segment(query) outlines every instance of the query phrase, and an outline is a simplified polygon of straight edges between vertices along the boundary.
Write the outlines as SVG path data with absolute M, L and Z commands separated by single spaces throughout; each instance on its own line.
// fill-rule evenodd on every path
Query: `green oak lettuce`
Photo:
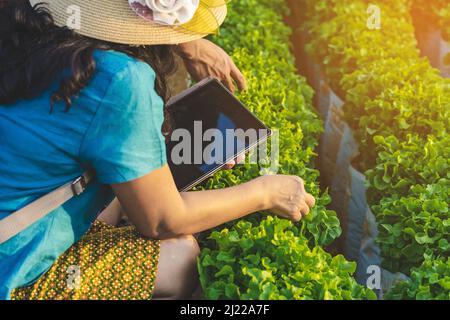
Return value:
M 417 135 L 409 134 L 402 141 L 393 136 L 386 137 L 378 136 L 374 137 L 375 151 L 378 153 L 375 165 L 365 173 L 370 187 L 368 192 L 370 203 L 377 203 L 384 197 L 396 194 L 403 196 L 408 195 L 412 186 L 419 184 L 424 185 L 436 183 L 444 179 L 450 179 L 450 134 L 438 139 L 434 136 L 430 135 L 426 138 L 422 138 Z
M 230 229 L 224 229 L 219 232 L 213 232 L 209 238 L 210 246 L 217 250 L 204 249 L 202 253 L 202 259 L 198 262 L 201 282 L 207 299 L 283 300 L 288 299 L 304 300 L 319 299 L 347 300 L 358 299 L 376 299 L 376 295 L 370 290 L 356 283 L 352 276 L 356 268 L 356 263 L 346 261 L 344 257 L 340 255 L 333 257 L 318 246 L 310 249 L 305 238 L 299 235 L 299 231 L 291 222 L 274 217 L 268 217 L 255 227 L 249 222 L 241 221 Z
M 444 179 L 435 184 L 425 185 L 416 185 L 411 188 L 408 195 L 402 196 L 395 194 L 390 197 L 383 198 L 378 205 L 373 205 L 373 211 L 379 224 L 379 234 L 377 240 L 381 248 L 383 259 L 383 265 L 389 270 L 394 270 L 409 274 L 412 267 L 418 267 L 421 263 L 425 254 L 437 257 L 441 256 L 446 257 L 450 256 L 450 245 L 449 241 L 450 227 L 450 212 L 448 199 L 450 199 L 450 180 Z
M 450 300 L 450 257 L 445 258 L 433 259 L 426 257 L 421 266 L 412 270 L 410 281 L 402 281 L 395 284 L 395 285 L 385 297 L 385 299 L 398 300 Z

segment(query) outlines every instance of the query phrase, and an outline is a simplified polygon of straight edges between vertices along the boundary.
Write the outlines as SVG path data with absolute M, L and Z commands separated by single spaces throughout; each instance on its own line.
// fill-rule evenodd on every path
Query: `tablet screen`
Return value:
M 224 166 L 228 162 L 268 138 L 270 131 L 266 126 L 244 107 L 242 103 L 219 82 L 215 80 L 210 79 L 203 81 L 179 96 L 170 101 L 168 105 L 171 115 L 171 132 L 167 146 L 167 159 L 178 190 L 183 191 L 190 189 Z

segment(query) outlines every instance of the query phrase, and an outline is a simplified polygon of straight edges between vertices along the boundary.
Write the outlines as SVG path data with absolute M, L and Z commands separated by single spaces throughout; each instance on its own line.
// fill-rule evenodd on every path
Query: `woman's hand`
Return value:
M 227 163 L 226 164 L 224 168 L 226 170 L 228 170 L 233 169 L 236 164 L 240 164 L 245 163 L 245 153 L 241 153 L 243 154 L 237 155 L 239 156 L 235 159 Z
M 310 210 L 315 204 L 315 200 L 313 196 L 305 191 L 303 180 L 296 176 L 274 175 L 270 176 L 264 176 L 260 178 L 262 182 L 264 191 L 268 200 L 267 206 L 268 210 L 279 216 L 296 222 L 301 220 L 305 216 L 309 214 Z
M 200 81 L 208 77 L 213 77 L 225 84 L 233 93 L 235 90 L 234 80 L 240 90 L 245 90 L 247 86 L 245 78 L 233 61 L 225 51 L 213 43 L 205 39 L 202 39 L 181 44 L 179 44 L 177 52 L 184 61 L 186 67 L 192 78 L 196 81 Z

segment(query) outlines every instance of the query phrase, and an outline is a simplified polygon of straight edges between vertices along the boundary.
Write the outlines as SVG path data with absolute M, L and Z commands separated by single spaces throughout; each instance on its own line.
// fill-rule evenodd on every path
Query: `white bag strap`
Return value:
M 37 200 L 29 204 L 23 208 L 11 214 L 0 221 L 0 244 L 2 244 L 21 232 L 65 203 L 72 198 L 78 196 L 84 192 L 94 176 L 94 172 L 88 171 L 72 182 L 66 184 Z

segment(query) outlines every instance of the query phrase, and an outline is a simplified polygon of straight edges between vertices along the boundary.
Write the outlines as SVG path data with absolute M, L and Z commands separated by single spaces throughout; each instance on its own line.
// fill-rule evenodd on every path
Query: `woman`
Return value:
M 192 235 L 261 210 L 266 210 L 296 222 L 314 206 L 314 198 L 306 192 L 300 177 L 278 175 L 264 176 L 238 186 L 221 190 L 179 193 L 167 164 L 164 137 L 161 130 L 164 119 L 164 101 L 167 97 L 166 78 L 173 70 L 173 52 L 192 51 L 194 41 L 215 30 L 225 17 L 226 7 L 219 0 L 189 1 L 173 0 L 174 8 L 161 7 L 160 1 L 129 0 L 54 0 L 45 5 L 36 5 L 38 1 L 31 0 L 31 5 L 11 5 L 0 12 L 0 220 L 91 169 L 96 171 L 95 179 L 83 194 L 72 199 L 0 246 L 0 299 L 154 299 L 189 298 L 198 286 L 196 271 L 196 259 L 199 249 Z M 96 216 L 115 196 L 134 227 L 116 227 L 99 221 L 118 221 L 115 217 Z M 71 30 L 66 26 L 72 17 L 80 19 L 78 28 Z M 245 86 L 236 69 L 230 68 L 230 75 L 240 80 L 240 86 Z M 190 6 L 181 13 L 179 3 Z

